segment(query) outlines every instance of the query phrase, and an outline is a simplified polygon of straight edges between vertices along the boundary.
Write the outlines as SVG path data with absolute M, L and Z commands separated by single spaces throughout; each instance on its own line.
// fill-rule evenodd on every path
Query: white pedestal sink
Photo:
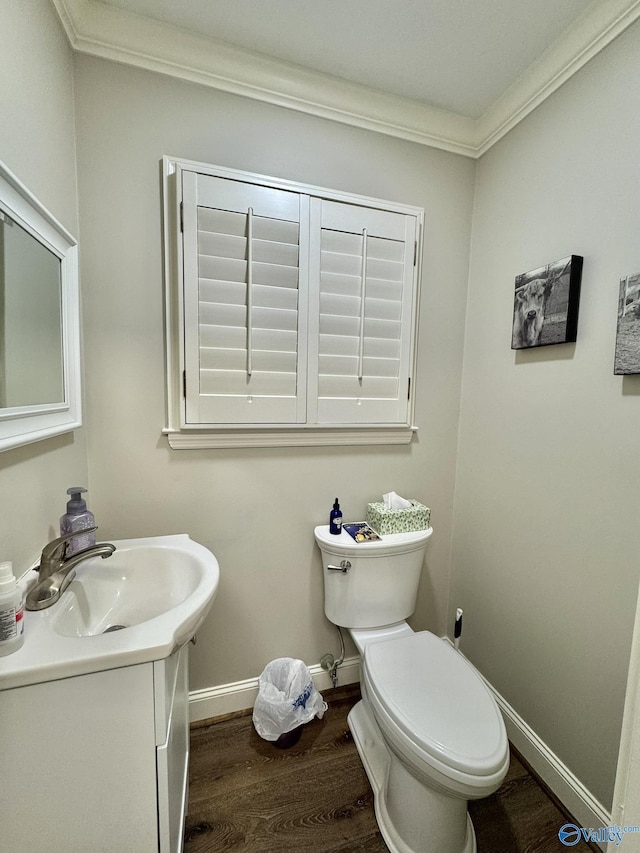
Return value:
M 219 580 L 218 562 L 210 551 L 183 535 L 113 541 L 117 551 L 108 559 L 95 558 L 78 565 L 76 577 L 57 603 L 45 610 L 25 613 L 25 643 L 19 651 L 0 659 L 0 719 L 2 723 L 1 761 L 8 779 L 0 804 L 3 850 L 29 849 L 30 853 L 105 851 L 145 853 L 177 853 L 182 850 L 182 837 L 187 798 L 189 739 L 188 694 L 188 643 L 202 623 L 215 598 Z
M 56 604 L 42 611 L 25 611 L 25 643 L 19 651 L 0 659 L 0 690 L 56 679 L 166 658 L 192 638 L 204 620 L 215 598 L 219 580 L 219 568 L 215 555 L 186 535 L 175 535 L 112 541 L 117 551 L 108 559 L 92 558 L 77 566 L 75 578 Z M 115 626 L 124 626 L 124 630 L 107 631 Z

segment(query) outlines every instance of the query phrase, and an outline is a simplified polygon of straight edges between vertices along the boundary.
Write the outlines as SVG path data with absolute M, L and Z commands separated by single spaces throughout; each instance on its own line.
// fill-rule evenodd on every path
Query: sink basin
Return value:
M 25 643 L 19 651 L 0 659 L 0 689 L 45 681 L 165 658 L 192 638 L 203 622 L 216 596 L 219 579 L 219 567 L 215 556 L 206 548 L 182 534 L 178 535 L 112 541 L 117 550 L 108 558 L 95 557 L 78 565 L 75 578 L 56 604 L 44 610 L 25 613 Z
M 74 637 L 85 637 L 128 628 L 181 609 L 185 611 L 191 607 L 191 600 L 207 582 L 206 564 L 194 554 L 173 544 L 130 540 L 128 544 L 117 544 L 115 553 L 106 559 L 96 557 L 80 564 L 76 570 L 76 576 L 61 598 L 58 604 L 51 608 L 51 628 L 60 635 Z

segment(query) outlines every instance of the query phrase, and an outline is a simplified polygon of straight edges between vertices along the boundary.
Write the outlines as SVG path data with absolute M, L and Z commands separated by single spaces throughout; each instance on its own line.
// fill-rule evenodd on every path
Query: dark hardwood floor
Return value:
M 256 734 L 250 714 L 192 727 L 189 806 L 185 832 L 185 853 L 217 853 L 221 851 L 245 851 L 249 853 L 351 853 L 386 853 L 387 849 L 379 833 L 374 816 L 372 793 L 347 725 L 346 715 L 359 696 L 353 685 L 323 694 L 330 706 L 323 719 L 305 725 L 300 741 L 289 749 L 279 749 Z M 552 853 L 567 850 L 558 839 L 558 829 L 569 820 L 527 770 L 519 758 L 513 754 L 508 775 L 499 791 L 490 798 L 469 804 L 478 843 L 478 853 Z M 579 852 L 595 849 L 582 842 L 571 849 Z

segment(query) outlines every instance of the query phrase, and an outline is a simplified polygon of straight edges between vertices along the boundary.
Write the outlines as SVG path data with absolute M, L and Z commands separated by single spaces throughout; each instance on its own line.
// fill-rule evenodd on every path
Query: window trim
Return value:
M 414 424 L 416 366 L 418 345 L 418 329 L 424 212 L 421 208 L 233 169 L 205 164 L 166 155 L 162 157 L 165 319 L 166 425 L 162 431 L 172 449 L 197 449 L 251 447 L 380 445 L 409 444 L 418 428 Z M 408 424 L 373 424 L 333 425 L 311 424 L 285 425 L 194 425 L 185 423 L 183 386 L 185 372 L 184 310 L 182 294 L 182 241 L 175 239 L 179 229 L 181 213 L 179 191 L 180 177 L 183 170 L 321 197 L 343 203 L 360 205 L 413 216 L 417 219 L 415 274 L 417 284 L 413 297 L 410 348 L 410 386 L 408 390 Z

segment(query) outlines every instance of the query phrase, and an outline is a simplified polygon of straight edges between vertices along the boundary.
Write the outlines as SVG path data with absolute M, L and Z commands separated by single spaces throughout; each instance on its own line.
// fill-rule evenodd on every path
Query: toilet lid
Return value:
M 420 632 L 389 641 L 369 643 L 365 651 L 365 668 L 367 672 L 367 686 L 392 720 L 411 742 L 439 761 L 453 768 L 476 775 L 491 775 L 504 764 L 507 747 L 506 733 L 500 712 L 493 698 L 476 672 L 467 661 L 448 644 L 429 632 Z

